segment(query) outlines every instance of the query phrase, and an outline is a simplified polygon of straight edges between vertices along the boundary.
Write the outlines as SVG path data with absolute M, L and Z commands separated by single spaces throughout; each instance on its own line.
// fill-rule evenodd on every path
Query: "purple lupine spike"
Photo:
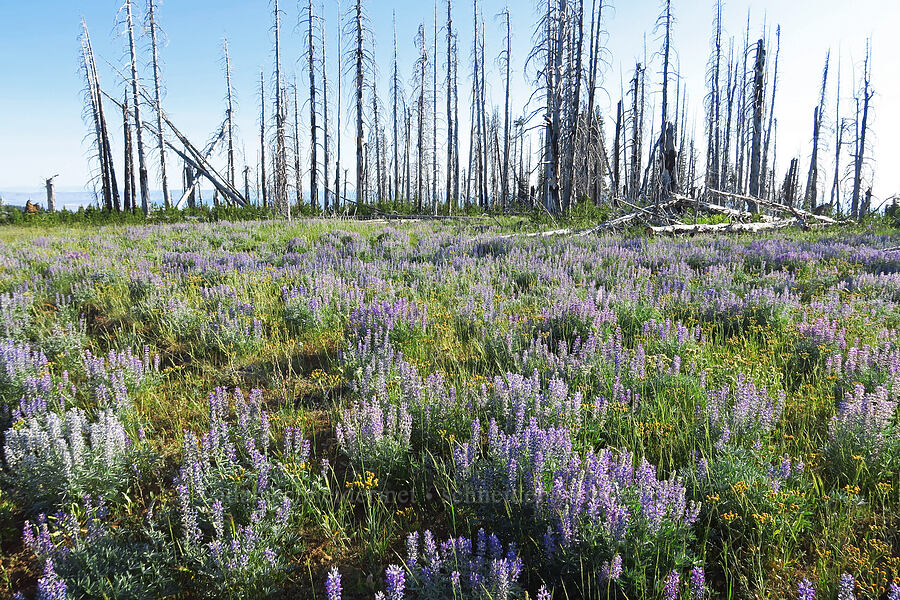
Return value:
M 814 587 L 812 583 L 808 578 L 803 578 L 798 585 L 798 594 L 797 596 L 798 600 L 814 600 L 815 596 L 815 591 Z
M 332 567 L 326 579 L 326 586 L 327 600 L 342 600 L 342 594 L 341 577 L 337 567 Z
M 385 575 L 385 579 L 387 591 L 387 598 L 390 600 L 403 600 L 405 591 L 405 573 L 402 567 L 395 565 L 390 565 L 386 570 Z
M 850 574 L 844 573 L 841 577 L 839 587 L 838 596 L 838 600 L 856 600 L 856 596 L 855 592 L 856 584 L 854 577 Z
M 666 578 L 663 593 L 665 600 L 677 600 L 679 594 L 680 582 L 680 575 L 676 570 L 672 570 Z

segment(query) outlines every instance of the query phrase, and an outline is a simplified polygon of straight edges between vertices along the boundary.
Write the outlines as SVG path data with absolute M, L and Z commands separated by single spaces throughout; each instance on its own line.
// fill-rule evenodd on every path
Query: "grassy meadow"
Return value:
M 900 268 L 900 234 L 878 228 L 668 239 L 637 235 L 510 237 L 511 221 L 500 220 L 456 222 L 275 221 L 86 227 L 4 228 L 0 233 L 0 595 L 25 598 L 136 598 L 641 599 L 900 599 Z

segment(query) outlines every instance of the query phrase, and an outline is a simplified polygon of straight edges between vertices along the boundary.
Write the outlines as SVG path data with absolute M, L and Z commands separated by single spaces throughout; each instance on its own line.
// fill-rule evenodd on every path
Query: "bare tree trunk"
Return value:
M 818 171 L 818 152 L 820 129 L 822 117 L 824 113 L 824 106 L 830 55 L 830 49 L 826 55 L 825 66 L 823 72 L 823 76 L 818 106 L 814 109 L 813 145 L 804 198 L 804 207 L 808 210 L 812 210 L 816 208 Z
M 302 188 L 302 175 L 301 168 L 300 145 L 299 109 L 297 80 L 295 73 L 294 78 L 293 92 L 294 134 L 294 170 L 295 184 L 296 204 L 298 211 L 302 206 L 302 201 L 303 197 Z
M 341 169 L 340 165 L 341 161 L 341 123 L 342 119 L 341 110 L 341 89 L 342 75 L 340 66 L 340 62 L 343 50 L 342 43 L 342 28 L 340 23 L 341 9 L 340 0 L 338 0 L 337 5 L 338 24 L 337 41 L 337 53 L 338 61 L 337 78 L 336 117 L 337 121 L 336 138 L 335 193 L 335 210 L 338 211 L 342 210 L 343 200 L 340 178 Z
M 311 139 L 310 154 L 310 206 L 314 209 L 318 209 L 318 184 L 317 177 L 318 173 L 317 152 L 316 100 L 315 70 L 314 61 L 315 55 L 313 29 L 314 15 L 313 11 L 312 0 L 308 1 L 308 61 L 310 92 L 310 133 Z
M 394 163 L 393 167 L 394 201 L 398 200 L 400 195 L 399 180 L 399 149 L 400 143 L 399 139 L 398 116 L 399 83 L 398 66 L 398 50 L 396 26 L 396 16 L 394 12 L 393 21 L 393 42 L 394 46 L 393 61 L 392 94 L 392 103 L 393 147 L 393 159 Z
M 280 37 L 280 14 L 278 0 L 274 1 L 275 57 L 275 103 L 276 135 L 275 186 L 275 201 L 276 207 L 280 214 L 290 220 L 291 216 L 290 205 L 288 194 L 286 120 L 286 111 L 281 68 Z
M 453 174 L 453 191 L 452 196 L 454 205 L 459 206 L 460 188 L 459 142 L 459 122 L 458 101 L 459 97 L 458 90 L 458 49 L 455 37 L 453 43 L 452 55 L 453 59 L 451 73 L 452 71 L 452 83 L 451 87 L 453 98 L 453 130 L 451 143 L 453 150 L 452 170 Z
M 505 97 L 504 120 L 504 146 L 503 157 L 501 203 L 504 210 L 508 207 L 509 199 L 509 154 L 510 148 L 509 123 L 510 70 L 511 52 L 511 37 L 510 14 L 508 6 L 504 12 L 507 31 L 505 57 Z
M 774 110 L 777 84 L 778 70 L 778 61 L 780 53 L 780 25 L 776 29 L 776 51 L 772 82 L 772 93 L 771 102 L 769 108 L 769 124 L 766 130 L 766 134 L 762 152 L 762 157 L 760 191 L 760 197 L 766 197 L 766 182 L 768 175 L 768 151 L 772 134 L 772 125 L 774 117 Z
M 266 172 L 266 161 L 265 118 L 265 97 L 264 76 L 262 68 L 260 74 L 260 105 L 261 109 L 260 124 L 260 181 L 262 204 L 264 208 L 268 207 Z
M 326 214 L 329 210 L 329 178 L 330 158 L 328 116 L 328 108 L 327 65 L 324 22 L 324 18 L 320 20 L 320 28 L 322 52 L 322 78 L 323 82 L 322 95 L 323 140 L 323 152 L 324 156 L 323 171 L 324 182 L 323 195 L 323 210 Z
M 840 157 L 844 127 L 840 115 L 840 55 L 839 57 L 838 64 L 837 81 L 835 95 L 835 151 L 834 174 L 830 197 L 830 202 L 836 214 L 840 214 L 840 182 L 839 178 L 840 162 Z
M 724 131 L 723 141 L 721 149 L 722 156 L 721 165 L 719 172 L 719 189 L 723 189 L 728 188 L 730 163 L 730 149 L 732 136 L 731 132 L 733 116 L 733 110 L 734 96 L 737 85 L 737 75 L 735 71 L 734 56 L 734 40 L 732 37 L 729 49 L 728 69 L 726 83 L 726 119 Z
M 708 119 L 707 180 L 707 187 L 719 189 L 721 185 L 719 168 L 720 154 L 720 85 L 721 63 L 722 13 L 722 0 L 717 0 L 715 8 L 713 50 L 710 69 Z
M 235 184 L 234 134 L 233 116 L 234 118 L 233 96 L 233 92 L 231 80 L 231 72 L 227 36 L 223 41 L 227 95 L 227 112 L 226 116 L 227 130 L 227 167 L 229 182 L 233 187 Z
M 434 45 L 432 65 L 433 70 L 432 75 L 432 96 L 431 98 L 432 110 L 432 206 L 433 213 L 436 217 L 438 210 L 438 181 L 437 158 L 437 113 L 438 109 L 437 94 L 437 82 L 438 32 L 437 17 L 438 11 L 437 0 L 434 1 L 434 37 L 433 41 Z
M 592 7 L 592 14 L 590 44 L 587 120 L 587 134 L 586 151 L 590 154 L 593 150 L 594 120 L 594 106 L 597 83 L 598 64 L 600 60 L 600 38 L 602 18 L 603 0 L 599 0 L 599 7 L 597 0 L 593 0 Z M 596 162 L 593 158 L 589 158 L 590 167 L 588 177 L 592 187 L 591 199 L 595 204 L 599 200 L 596 188 L 597 183 Z M 616 163 L 616 187 L 618 187 L 618 155 L 613 159 Z M 617 124 L 616 139 L 619 140 L 619 133 L 618 128 L 621 122 L 617 120 Z M 621 110 L 621 100 L 617 109 Z M 616 142 L 616 151 L 618 152 L 618 141 Z M 616 119 L 620 118 L 618 114 Z
M 452 24 L 452 0 L 447 0 L 447 21 L 446 26 L 447 34 L 446 38 L 447 46 L 446 108 L 447 114 L 447 161 L 446 184 L 446 198 L 448 210 L 448 214 L 452 214 L 452 204 L 456 199 L 453 193 L 453 176 L 454 154 L 455 150 L 454 141 L 455 116 L 452 110 L 453 102 L 456 92 L 454 88 L 454 81 L 455 65 L 453 61 L 452 48 L 453 33 Z
M 857 109 L 856 139 L 855 148 L 853 189 L 851 203 L 851 217 L 856 218 L 861 218 L 865 216 L 865 210 L 860 211 L 859 202 L 861 186 L 861 176 L 864 160 L 869 104 L 873 94 L 870 88 L 871 78 L 871 48 L 867 39 L 866 55 L 864 65 L 862 95 L 863 106 L 861 123 L 859 123 L 859 110 Z M 857 105 L 861 102 L 857 96 Z
M 133 155 L 130 120 L 130 114 L 128 108 L 128 92 L 124 93 L 123 112 L 124 157 L 124 174 L 123 178 L 124 192 L 124 210 L 134 212 L 135 208 L 135 182 L 133 164 Z
M 356 185 L 357 203 L 365 201 L 363 151 L 364 136 L 363 129 L 363 118 L 364 62 L 363 43 L 363 20 L 361 0 L 356 0 L 355 9 L 356 50 L 355 54 L 356 68 L 356 84 L 357 146 L 357 180 Z
M 159 64 L 158 44 L 154 0 L 148 0 L 147 9 L 148 22 L 151 38 L 152 60 L 154 75 L 155 107 L 157 115 L 157 125 L 158 149 L 160 157 L 160 172 L 164 202 L 164 207 L 168 210 L 171 206 L 171 201 L 168 186 L 166 170 L 165 143 L 164 144 L 161 110 L 161 72 Z
M 417 211 L 421 213 L 423 209 L 423 196 L 424 136 L 424 111 L 427 65 L 428 60 L 424 26 L 420 24 L 417 40 L 420 52 L 419 65 L 419 94 L 417 110 L 417 166 L 416 189 L 416 203 Z
M 128 31 L 131 65 L 131 82 L 134 107 L 135 127 L 139 168 L 139 181 L 141 196 L 142 210 L 146 216 L 150 214 L 150 203 L 148 185 L 148 178 L 142 134 L 142 122 L 140 116 L 140 105 L 139 86 L 137 70 L 137 60 L 132 12 L 132 0 L 126 0 L 126 23 Z
M 628 194 L 632 199 L 636 199 L 639 192 L 640 182 L 641 156 L 641 136 L 642 106 L 640 89 L 643 70 L 641 63 L 636 63 L 632 85 L 632 112 L 631 167 L 631 180 Z
M 45 183 L 47 198 L 47 210 L 50 214 L 56 211 L 55 201 L 54 186 L 53 179 L 59 175 L 53 175 L 55 176 L 45 179 Z
M 675 155 L 674 142 L 674 130 L 668 119 L 668 88 L 669 62 L 672 20 L 671 15 L 671 0 L 666 0 L 665 9 L 665 35 L 663 53 L 663 76 L 662 99 L 661 131 L 659 152 L 660 166 L 660 178 L 663 190 L 655 195 L 657 219 L 660 215 L 659 211 L 660 197 L 662 193 L 668 195 L 675 185 L 674 178 Z M 715 111 L 718 113 L 718 106 Z
M 764 40 L 760 39 L 757 44 L 754 74 L 753 111 L 753 127 L 752 146 L 750 158 L 750 177 L 749 186 L 750 196 L 760 199 L 760 168 L 762 137 L 762 126 L 764 94 L 765 54 Z M 757 212 L 758 206 L 752 202 L 748 208 L 749 212 Z

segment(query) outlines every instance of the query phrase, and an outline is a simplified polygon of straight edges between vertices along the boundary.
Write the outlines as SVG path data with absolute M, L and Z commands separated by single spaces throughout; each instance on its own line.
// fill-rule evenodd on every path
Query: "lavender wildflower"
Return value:
M 327 577 L 326 582 L 327 600 L 341 600 L 342 596 L 341 577 L 337 567 L 332 567 Z
M 808 578 L 804 578 L 798 585 L 798 600 L 814 600 L 815 596 L 815 590 L 812 583 Z
M 679 594 L 680 576 L 676 570 L 672 570 L 666 578 L 665 580 L 664 593 L 665 600 L 677 600 Z

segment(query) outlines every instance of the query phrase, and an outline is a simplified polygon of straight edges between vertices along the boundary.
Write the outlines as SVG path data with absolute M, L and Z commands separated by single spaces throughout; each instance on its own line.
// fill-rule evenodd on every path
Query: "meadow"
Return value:
M 637 235 L 513 237 L 505 221 L 380 223 L 309 220 L 0 230 L 0 592 L 19 598 L 383 598 L 387 599 L 764 598 L 900 600 L 900 432 L 896 407 L 900 390 L 900 252 L 900 233 L 860 227 L 812 233 L 658 239 Z

